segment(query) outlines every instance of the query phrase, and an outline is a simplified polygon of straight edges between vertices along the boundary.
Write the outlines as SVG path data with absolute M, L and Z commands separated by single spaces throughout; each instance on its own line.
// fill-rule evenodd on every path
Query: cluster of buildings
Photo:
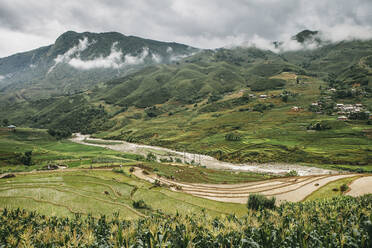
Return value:
M 336 113 L 339 115 L 344 115 L 350 113 L 354 113 L 361 112 L 365 110 L 362 104 L 347 104 L 337 103 L 335 109 L 335 110 L 339 111 Z
M 335 108 L 333 109 L 337 110 L 338 120 L 344 120 L 342 121 L 348 120 L 348 117 L 350 114 L 359 113 L 363 112 L 368 114 L 371 116 L 369 111 L 366 111 L 366 110 L 363 105 L 359 103 L 355 104 L 347 104 L 337 103 Z

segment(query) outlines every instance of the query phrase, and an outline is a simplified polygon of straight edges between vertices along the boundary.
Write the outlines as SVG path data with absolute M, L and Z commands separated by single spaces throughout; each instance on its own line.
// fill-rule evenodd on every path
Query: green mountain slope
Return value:
M 91 88 L 98 83 L 127 74 L 153 64 L 166 63 L 171 63 L 198 50 L 182 44 L 155 41 L 132 36 L 126 36 L 117 32 L 103 33 L 78 33 L 70 31 L 61 35 L 54 44 L 31 51 L 14 55 L 0 59 L 0 75 L 4 78 L 0 82 L 0 100 L 7 100 L 11 102 L 42 98 L 54 95 L 69 94 Z
M 60 129 L 76 132 L 93 133 L 96 137 L 125 140 L 135 142 L 158 145 L 212 155 L 219 159 L 237 162 L 278 162 L 324 164 L 338 168 L 372 170 L 371 162 L 371 128 L 370 113 L 372 109 L 371 92 L 371 61 L 372 41 L 351 41 L 325 45 L 313 50 L 287 52 L 278 54 L 253 48 L 244 48 L 205 50 L 171 64 L 150 66 L 139 71 L 98 84 L 95 88 L 74 94 L 43 99 L 4 104 L 0 110 L 0 114 L 15 124 L 25 126 Z M 337 120 L 345 114 L 347 121 Z

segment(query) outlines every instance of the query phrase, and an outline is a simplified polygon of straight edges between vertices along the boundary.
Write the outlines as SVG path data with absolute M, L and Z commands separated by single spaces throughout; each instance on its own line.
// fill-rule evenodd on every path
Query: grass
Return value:
M 295 74 L 282 73 L 276 76 L 287 81 L 285 90 L 297 93 L 298 97 L 290 97 L 288 102 L 284 102 L 278 97 L 264 100 L 260 99 L 254 99 L 242 105 L 219 109 L 214 112 L 208 113 L 198 111 L 213 104 L 218 104 L 239 98 L 242 94 L 234 91 L 215 103 L 200 102 L 196 107 L 192 107 L 173 102 L 160 104 L 159 107 L 172 110 L 173 115 L 164 114 L 155 118 L 133 119 L 122 127 L 118 125 L 111 129 L 94 135 L 94 137 L 130 140 L 135 142 L 172 148 L 181 151 L 185 150 L 190 152 L 208 154 L 223 160 L 233 162 L 253 162 L 264 163 L 269 162 L 302 163 L 310 164 L 320 167 L 331 164 L 333 168 L 342 169 L 350 166 L 352 170 L 361 169 L 370 170 L 370 159 L 368 154 L 372 148 L 370 138 L 367 134 L 371 127 L 366 122 L 354 121 L 343 123 L 338 122 L 335 116 L 317 114 L 307 111 L 308 106 L 319 98 L 320 91 L 319 86 L 326 87 L 326 83 L 316 78 L 301 75 L 303 84 L 295 84 Z M 321 131 L 308 132 L 306 128 L 309 124 L 321 121 L 326 121 L 332 124 L 332 129 Z M 274 104 L 273 108 L 262 113 L 254 111 L 239 111 L 243 109 L 251 109 L 256 103 Z M 239 141 L 228 141 L 224 138 L 226 133 L 237 132 L 243 138 Z M 115 120 L 119 123 L 141 109 L 130 109 Z M 279 95 L 283 90 L 271 90 L 255 94 Z M 291 111 L 291 106 L 300 106 L 303 110 L 299 112 Z
M 0 131 L 0 172 L 23 171 L 29 171 L 39 169 L 47 164 L 61 164 L 66 165 L 70 168 L 83 166 L 88 167 L 106 166 L 116 164 L 125 164 L 132 165 L 142 158 L 137 155 L 123 153 L 99 147 L 83 145 L 71 142 L 67 140 L 57 141 L 52 137 L 48 135 L 45 130 L 22 128 L 18 128 L 15 133 L 7 131 Z M 17 159 L 15 155 L 23 153 L 27 151 L 32 151 L 32 157 L 33 165 L 29 166 L 22 165 Z
M 155 173 L 166 178 L 171 178 L 176 181 L 192 183 L 199 183 L 222 184 L 226 183 L 230 184 L 246 182 L 250 182 L 264 180 L 274 178 L 275 176 L 256 173 L 248 172 L 235 172 L 216 170 L 206 168 L 198 166 L 189 165 L 157 163 L 145 163 L 140 166 Z
M 360 176 L 357 176 L 353 177 L 345 178 L 333 181 L 329 183 L 315 191 L 313 193 L 306 197 L 304 201 L 321 200 L 334 197 L 339 196 L 343 194 L 343 192 L 341 192 L 340 187 L 344 184 L 348 185 L 355 180 L 359 178 L 360 178 Z
M 161 187 L 151 188 L 152 184 L 140 180 L 128 173 L 115 173 L 111 171 L 78 170 L 74 171 L 24 174 L 17 174 L 15 178 L 8 179 L 0 181 L 0 204 L 2 208 L 22 208 L 51 216 L 73 216 L 76 212 L 85 215 L 89 213 L 97 217 L 103 214 L 111 216 L 116 212 L 120 212 L 120 216 L 126 219 L 135 219 L 159 211 L 168 214 L 174 214 L 178 212 L 187 213 L 201 213 L 204 211 L 213 216 L 233 213 L 239 216 L 245 215 L 246 209 L 243 204 L 223 203 L 200 198 L 182 193 L 170 191 L 169 189 Z M 137 210 L 132 207 L 133 201 L 143 200 L 152 210 Z M 132 192 L 137 187 L 136 191 Z

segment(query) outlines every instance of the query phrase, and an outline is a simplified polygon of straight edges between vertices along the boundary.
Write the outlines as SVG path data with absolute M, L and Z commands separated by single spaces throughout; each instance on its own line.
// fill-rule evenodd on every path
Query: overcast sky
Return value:
M 0 0 L 0 57 L 54 43 L 55 39 L 64 32 L 70 30 L 81 32 L 85 31 L 98 32 L 116 31 L 128 35 L 132 35 L 164 41 L 173 41 L 201 48 L 213 48 L 242 43 L 252 39 L 257 41 L 268 40 L 284 40 L 289 37 L 304 29 L 321 30 L 327 34 L 328 38 L 335 40 L 355 38 L 367 39 L 372 37 L 372 0 L 61 0 Z

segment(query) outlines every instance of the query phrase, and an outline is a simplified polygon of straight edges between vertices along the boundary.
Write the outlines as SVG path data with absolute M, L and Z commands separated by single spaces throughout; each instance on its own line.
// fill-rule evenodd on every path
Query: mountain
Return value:
M 250 47 L 238 47 L 231 49 L 202 50 L 195 54 L 178 60 L 174 63 L 150 64 L 144 68 L 109 80 L 90 89 L 66 95 L 61 95 L 37 100 L 33 99 L 0 105 L 0 115 L 16 125 L 88 133 L 101 138 L 117 139 L 162 146 L 212 155 L 218 159 L 237 162 L 280 162 L 322 164 L 328 164 L 352 170 L 354 165 L 370 165 L 370 142 L 371 132 L 369 111 L 372 111 L 372 41 L 361 41 L 355 40 L 328 44 L 324 43 L 318 48 L 278 53 Z M 348 121 L 339 121 L 338 116 L 347 115 Z M 67 49 L 55 54 L 66 54 Z M 57 65 L 54 70 L 63 65 Z
M 300 32 L 291 38 L 294 40 L 295 40 L 300 43 L 310 42 L 317 41 L 319 44 L 320 42 L 320 40 L 318 36 L 316 36 L 320 33 L 318 31 L 304 30 Z
M 117 32 L 101 33 L 79 33 L 68 31 L 57 38 L 54 44 L 27 52 L 17 54 L 0 59 L 0 101 L 5 99 L 11 102 L 43 98 L 53 95 L 69 94 L 83 90 L 90 89 L 98 83 L 106 81 L 113 78 L 122 76 L 150 65 L 164 63 L 172 63 L 199 50 L 182 44 L 161 42 L 132 36 L 126 36 Z

